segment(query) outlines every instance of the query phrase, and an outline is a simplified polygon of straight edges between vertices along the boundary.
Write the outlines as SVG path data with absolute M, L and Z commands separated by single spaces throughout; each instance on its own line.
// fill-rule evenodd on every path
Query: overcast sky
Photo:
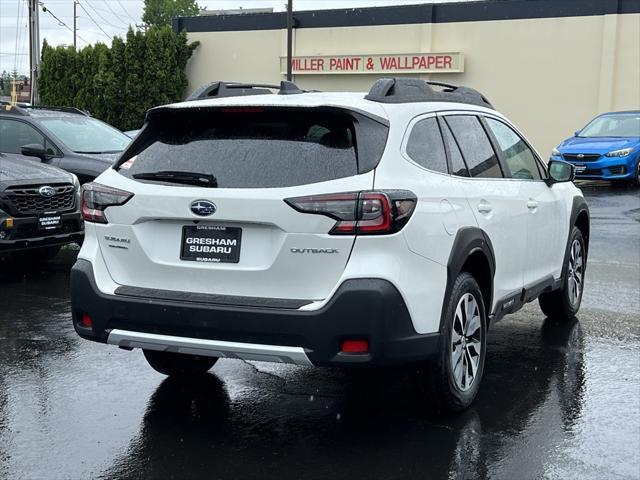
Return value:
M 82 47 L 88 43 L 102 42 L 110 44 L 110 36 L 125 34 L 130 24 L 140 23 L 143 9 L 143 0 L 79 0 L 81 4 L 77 7 L 78 19 L 78 46 Z M 16 67 L 20 73 L 27 74 L 29 69 L 27 15 L 27 0 L 0 0 L 0 70 L 12 71 Z M 49 43 L 55 45 L 63 44 L 73 45 L 73 37 L 73 0 L 41 0 L 40 4 L 45 6 L 51 13 L 40 11 L 40 21 L 41 39 L 46 38 Z M 429 3 L 437 0 L 294 0 L 294 10 L 304 10 Z M 199 4 L 209 10 L 270 7 L 277 11 L 286 9 L 286 0 L 198 0 Z M 59 23 L 50 13 L 60 19 Z M 440 2 L 453 0 L 438 0 Z

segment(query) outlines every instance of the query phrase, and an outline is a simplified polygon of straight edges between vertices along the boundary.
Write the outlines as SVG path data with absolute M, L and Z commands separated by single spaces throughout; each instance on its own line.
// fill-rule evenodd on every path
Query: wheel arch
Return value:
M 446 306 L 452 292 L 454 282 L 460 273 L 465 271 L 471 274 L 477 281 L 483 294 L 483 301 L 488 320 L 491 313 L 493 302 L 493 282 L 495 271 L 495 257 L 493 248 L 490 240 L 484 231 L 476 227 L 466 227 L 457 231 L 447 264 L 447 281 L 441 313 L 440 326 L 441 332 L 445 323 Z
M 580 196 L 573 197 L 572 208 L 570 218 L 569 231 L 567 239 L 563 266 L 566 265 L 570 247 L 571 231 L 574 226 L 580 230 L 583 236 L 585 245 L 585 261 L 587 257 L 589 249 L 590 225 L 590 215 L 589 208 L 585 199 Z M 563 278 L 565 273 L 563 267 Z

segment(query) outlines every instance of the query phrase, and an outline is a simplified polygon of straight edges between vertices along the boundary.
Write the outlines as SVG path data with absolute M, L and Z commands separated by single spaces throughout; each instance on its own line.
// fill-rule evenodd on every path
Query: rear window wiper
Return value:
M 182 184 L 215 188 L 218 186 L 216 177 L 210 174 L 205 174 L 193 172 L 181 171 L 160 171 L 156 172 L 152 172 L 138 173 L 133 175 L 133 178 L 143 180 L 152 180 L 170 183 Z

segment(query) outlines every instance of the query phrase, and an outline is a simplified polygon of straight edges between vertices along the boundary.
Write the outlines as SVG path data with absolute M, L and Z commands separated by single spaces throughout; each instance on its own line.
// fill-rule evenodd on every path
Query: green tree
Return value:
M 118 37 L 113 38 L 111 47 L 100 43 L 88 46 L 78 51 L 70 47 L 51 47 L 45 40 L 42 50 L 41 74 L 39 84 L 41 104 L 71 106 L 87 110 L 94 116 L 123 130 L 141 128 L 147 110 L 153 107 L 182 100 L 187 84 L 186 63 L 199 43 L 188 44 L 186 33 L 175 34 L 169 26 L 159 27 L 151 27 L 145 32 L 136 32 L 130 28 L 125 40 Z
M 172 19 L 179 16 L 194 16 L 198 14 L 201 8 L 195 0 L 144 0 L 144 9 L 142 19 L 148 26 L 171 26 Z

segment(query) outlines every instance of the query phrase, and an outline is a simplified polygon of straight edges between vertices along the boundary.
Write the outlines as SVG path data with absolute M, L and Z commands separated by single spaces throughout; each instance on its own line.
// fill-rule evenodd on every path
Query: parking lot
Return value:
M 148 367 L 139 351 L 130 352 L 81 340 L 72 329 L 69 309 L 69 272 L 77 251 L 64 249 L 48 267 L 25 270 L 10 264 L 0 264 L 0 478 L 245 478 L 527 478 L 638 478 L 640 472 L 640 200 L 637 190 L 583 184 L 592 217 L 592 234 L 584 300 L 578 319 L 565 324 L 546 320 L 535 302 L 497 324 L 490 332 L 485 377 L 476 403 L 461 415 L 444 417 L 429 411 L 422 393 L 410 380 L 421 377 L 415 368 L 375 370 L 336 370 L 228 360 L 220 361 L 206 378 L 191 384 L 168 380 Z

